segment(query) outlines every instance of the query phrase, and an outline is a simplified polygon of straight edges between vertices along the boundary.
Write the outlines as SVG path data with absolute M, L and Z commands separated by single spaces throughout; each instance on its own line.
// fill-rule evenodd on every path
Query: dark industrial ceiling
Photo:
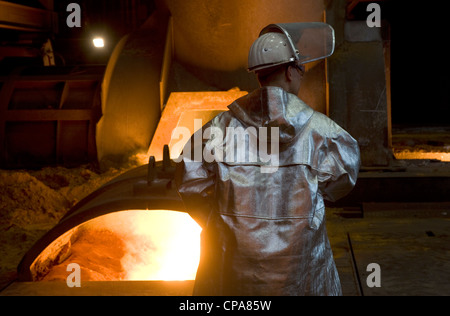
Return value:
M 112 50 L 121 37 L 139 28 L 159 5 L 167 6 L 174 18 L 174 39 L 176 43 L 176 58 L 198 76 L 208 78 L 208 82 L 217 81 L 217 76 L 229 86 L 233 80 L 237 86 L 244 86 L 246 78 L 245 69 L 248 48 L 261 27 L 273 22 L 308 21 L 323 19 L 323 13 L 333 1 L 299 1 L 281 0 L 274 6 L 273 1 L 265 0 L 229 1 L 215 0 L 206 1 L 200 0 L 45 0 L 10 0 L 0 2 L 0 74 L 6 74 L 15 67 L 42 62 L 40 50 L 43 44 L 50 37 L 53 41 L 56 63 L 62 65 L 85 64 L 106 64 Z M 389 0 L 380 1 L 348 0 L 344 14 L 348 20 L 363 20 L 367 15 L 367 3 L 374 2 L 381 4 L 382 19 L 389 23 L 389 35 L 384 39 L 391 41 L 392 81 L 393 120 L 401 124 L 409 122 L 420 125 L 426 120 L 429 124 L 448 125 L 448 117 L 450 100 L 447 75 L 449 67 L 445 60 L 446 52 L 447 9 L 440 7 L 411 2 L 405 3 Z M 53 8 L 54 14 L 42 15 L 29 11 L 29 18 L 39 17 L 44 26 L 26 25 L 16 22 L 4 25 L 1 18 L 7 4 L 17 4 L 43 11 Z M 71 28 L 66 26 L 67 5 L 74 2 L 81 5 L 82 28 Z M 91 46 L 92 34 L 100 33 L 108 39 L 104 50 L 93 50 Z M 422 112 L 420 108 L 426 106 L 435 110 Z

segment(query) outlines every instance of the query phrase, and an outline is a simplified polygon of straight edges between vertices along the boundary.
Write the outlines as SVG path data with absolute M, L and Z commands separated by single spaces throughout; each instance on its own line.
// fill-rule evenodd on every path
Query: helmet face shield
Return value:
M 270 24 L 261 31 L 260 36 L 272 32 L 282 33 L 285 34 L 290 44 L 296 59 L 299 64 L 303 64 L 326 58 L 333 54 L 335 46 L 335 39 L 334 30 L 329 24 L 318 22 L 309 22 L 305 23 Z

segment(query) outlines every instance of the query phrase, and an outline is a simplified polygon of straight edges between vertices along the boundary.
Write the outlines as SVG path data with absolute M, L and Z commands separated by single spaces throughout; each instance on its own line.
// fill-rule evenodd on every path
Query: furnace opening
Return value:
M 199 261 L 200 251 L 200 226 L 186 213 L 171 211 L 140 211 L 125 211 L 110 213 L 88 221 L 72 229 L 60 237 L 47 247 L 36 259 L 30 268 L 34 281 L 65 281 L 69 274 L 66 269 L 69 264 L 76 263 L 81 267 L 81 281 L 162 280 L 166 281 L 185 280 L 194 280 Z

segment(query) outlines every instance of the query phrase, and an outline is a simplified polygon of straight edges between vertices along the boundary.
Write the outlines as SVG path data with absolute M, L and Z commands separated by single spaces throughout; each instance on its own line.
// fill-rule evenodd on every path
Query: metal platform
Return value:
M 12 284 L 0 294 L 0 296 L 187 296 L 191 295 L 193 289 L 194 281 L 113 281 L 97 282 L 91 281 L 89 282 L 83 282 L 79 288 L 75 287 L 71 288 L 67 286 L 66 282 L 16 282 Z
M 450 295 L 450 237 L 450 203 L 430 203 L 422 204 L 400 203 L 364 204 L 361 209 L 337 209 L 328 215 L 328 231 L 336 262 L 341 278 L 344 296 L 427 296 Z M 380 268 L 380 287 L 371 286 L 373 269 L 368 269 L 370 263 L 377 263 Z

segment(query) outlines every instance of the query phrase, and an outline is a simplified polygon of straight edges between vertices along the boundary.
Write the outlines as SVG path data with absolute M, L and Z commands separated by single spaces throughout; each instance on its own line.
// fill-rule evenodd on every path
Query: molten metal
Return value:
M 394 155 L 396 159 L 401 160 L 435 160 L 443 162 L 450 162 L 450 153 L 448 152 L 437 152 L 420 150 L 416 151 L 404 150 L 394 150 Z
M 61 264 L 53 267 L 43 280 L 64 280 L 67 276 L 66 268 L 69 263 L 78 263 L 81 268 L 81 279 L 85 281 L 140 280 L 194 280 L 200 256 L 200 236 L 201 228 L 185 213 L 169 211 L 123 211 L 105 215 L 89 221 L 79 226 L 71 239 L 69 253 Z

